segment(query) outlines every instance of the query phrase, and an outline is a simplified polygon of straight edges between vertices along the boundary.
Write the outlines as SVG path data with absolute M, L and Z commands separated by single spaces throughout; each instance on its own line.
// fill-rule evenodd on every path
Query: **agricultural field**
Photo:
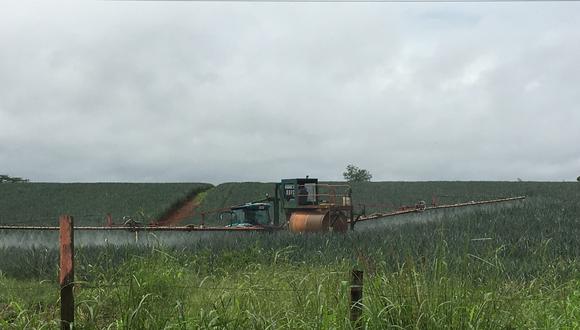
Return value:
M 109 212 L 116 222 L 122 222 L 122 218 L 126 216 L 147 223 L 153 219 L 161 218 L 187 201 L 196 197 L 200 205 L 180 222 L 184 224 L 197 224 L 201 221 L 200 212 L 209 212 L 205 223 L 216 225 L 220 225 L 218 213 L 212 211 L 264 198 L 266 194 L 273 195 L 274 183 L 243 182 L 245 183 L 226 183 L 215 186 L 201 183 L 74 183 L 70 184 L 48 183 L 36 183 L 0 184 L 0 224 L 55 225 L 59 215 L 67 213 L 75 217 L 77 225 L 101 225 L 105 223 L 105 217 Z M 354 184 L 352 188 L 353 201 L 358 212 L 364 208 L 367 213 L 396 209 L 402 205 L 413 205 L 420 200 L 431 203 L 434 196 L 438 203 L 451 203 L 519 195 L 533 196 L 547 183 L 503 182 L 375 182 Z
M 370 329 L 398 328 L 411 329 L 579 328 L 580 322 L 580 183 L 436 182 L 414 183 L 397 182 L 353 185 L 353 200 L 369 205 L 411 204 L 419 200 L 430 201 L 433 194 L 449 196 L 442 203 L 527 194 L 527 201 L 510 206 L 475 208 L 467 212 L 447 211 L 402 217 L 378 230 L 332 234 L 255 233 L 232 237 L 222 234 L 206 241 L 194 241 L 178 246 L 151 245 L 147 246 L 109 244 L 104 246 L 82 246 L 77 249 L 75 274 L 76 326 L 83 329 L 348 329 L 354 326 L 349 319 L 348 287 L 351 269 L 364 270 L 363 314 L 359 326 Z M 6 247 L 0 249 L 0 328 L 57 328 L 59 323 L 58 253 L 58 249 Z M 206 191 L 202 206 L 214 208 L 262 197 L 269 188 L 269 184 L 228 184 Z
M 356 183 L 352 185 L 352 197 L 356 212 L 362 212 L 363 208 L 368 213 L 393 210 L 403 205 L 414 205 L 419 201 L 424 201 L 428 204 L 433 203 L 433 197 L 438 204 L 447 204 L 522 195 L 533 197 L 559 183 L 520 182 L 433 182 L 374 182 Z M 186 223 L 198 223 L 201 219 L 198 212 L 206 212 L 261 199 L 268 194 L 272 197 L 274 190 L 274 183 L 229 183 L 221 184 L 210 190 L 205 194 L 197 214 L 185 220 Z M 220 224 L 215 212 L 206 218 L 206 223 L 215 224 Z M 574 187 L 574 183 L 563 183 L 562 187 Z M 330 182 L 330 184 L 345 184 L 340 182 Z
M 58 216 L 62 214 L 69 214 L 75 217 L 77 225 L 104 225 L 106 216 L 109 212 L 115 221 L 120 222 L 123 217 L 127 216 L 137 220 L 146 222 L 161 216 L 172 209 L 178 204 L 212 187 L 208 184 L 198 183 L 69 183 L 65 184 L 57 183 L 5 183 L 0 185 L 0 224 L 53 225 L 58 224 Z

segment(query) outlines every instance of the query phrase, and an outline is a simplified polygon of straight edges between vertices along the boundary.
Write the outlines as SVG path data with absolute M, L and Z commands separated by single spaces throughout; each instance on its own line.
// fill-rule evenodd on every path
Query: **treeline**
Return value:
M 0 174 L 0 183 L 24 183 L 29 182 L 29 179 L 26 179 L 18 177 L 12 177 L 8 175 Z

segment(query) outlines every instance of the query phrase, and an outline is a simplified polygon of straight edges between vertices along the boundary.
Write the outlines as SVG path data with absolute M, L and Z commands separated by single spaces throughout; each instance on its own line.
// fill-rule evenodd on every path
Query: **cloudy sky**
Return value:
M 375 180 L 574 180 L 580 173 L 580 3 L 289 3 L 89 2 L 42 5 L 3 2 L 0 6 L 0 172 L 37 181 L 83 182 L 102 181 L 158 182 L 173 181 L 270 181 L 309 174 L 324 179 L 338 179 L 349 162 L 371 171 Z

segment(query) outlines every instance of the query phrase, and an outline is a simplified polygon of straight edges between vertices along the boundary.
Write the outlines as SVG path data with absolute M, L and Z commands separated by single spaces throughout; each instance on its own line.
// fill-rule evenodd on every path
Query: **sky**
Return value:
M 282 178 L 310 176 L 326 180 L 340 180 L 345 167 L 350 163 L 370 171 L 374 181 L 475 180 L 498 180 L 573 181 L 580 173 L 580 2 L 514 3 L 333 3 L 74 2 L 24 3 L 15 1 L 0 3 L 0 173 L 42 182 L 187 182 L 276 181 Z

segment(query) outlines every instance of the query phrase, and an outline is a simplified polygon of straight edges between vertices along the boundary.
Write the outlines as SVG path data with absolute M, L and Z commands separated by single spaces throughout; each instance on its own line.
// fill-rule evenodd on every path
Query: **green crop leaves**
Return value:
M 71 183 L 66 184 L 56 183 L 29 183 L 25 185 L 19 184 L 0 184 L 0 224 L 49 225 L 56 225 L 60 215 L 65 213 L 74 216 L 76 225 L 105 225 L 105 215 L 110 214 L 117 223 L 121 222 L 124 216 L 140 221 L 148 222 L 161 215 L 179 201 L 194 196 L 198 193 L 209 189 L 212 185 L 197 183 Z

